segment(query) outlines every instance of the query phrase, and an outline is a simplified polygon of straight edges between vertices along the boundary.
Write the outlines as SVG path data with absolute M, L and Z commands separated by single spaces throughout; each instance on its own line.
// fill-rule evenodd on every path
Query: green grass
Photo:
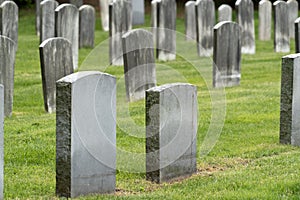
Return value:
M 242 62 L 242 74 L 241 87 L 226 88 L 225 91 L 211 89 L 211 78 L 212 62 L 210 58 L 198 58 L 195 54 L 196 47 L 191 43 L 183 43 L 182 35 L 178 34 L 178 57 L 176 61 L 165 63 L 157 63 L 157 80 L 159 85 L 172 82 L 187 82 L 197 85 L 198 91 L 199 124 L 198 131 L 198 173 L 185 180 L 158 185 L 145 181 L 145 173 L 132 173 L 123 171 L 127 169 L 144 168 L 144 159 L 122 157 L 122 154 L 118 154 L 117 189 L 116 195 L 93 195 L 80 199 L 235 199 L 299 199 L 300 191 L 300 153 L 299 148 L 279 144 L 280 75 L 281 71 L 281 57 L 285 54 L 273 53 L 273 42 L 256 41 L 257 54 L 253 55 L 243 55 Z M 55 199 L 55 114 L 48 114 L 44 113 L 38 48 L 39 40 L 34 31 L 34 10 L 20 10 L 19 29 L 19 45 L 16 60 L 14 105 L 13 116 L 5 119 L 5 199 Z M 117 123 L 117 145 L 118 149 L 141 154 L 145 153 L 144 106 L 144 101 L 127 104 L 125 98 L 123 71 L 122 67 L 104 66 L 98 65 L 97 59 L 106 59 L 104 54 L 89 55 L 94 66 L 84 66 L 99 69 L 104 69 L 118 78 Z M 211 117 L 216 105 L 221 110 L 226 109 L 224 125 L 219 139 L 211 152 L 204 157 L 200 157 L 200 148 L 211 125 L 215 122 Z M 108 38 L 108 33 L 101 31 L 99 17 L 97 17 L 96 44 L 100 44 Z M 80 49 L 79 63 L 84 63 L 92 49 Z M 178 19 L 177 30 L 184 33 L 184 19 Z M 150 16 L 146 17 L 146 27 L 150 24 Z M 223 107 L 222 100 L 226 99 L 226 108 Z M 212 107 L 212 99 L 215 94 L 216 98 Z M 291 41 L 292 47 L 294 53 L 294 41 Z

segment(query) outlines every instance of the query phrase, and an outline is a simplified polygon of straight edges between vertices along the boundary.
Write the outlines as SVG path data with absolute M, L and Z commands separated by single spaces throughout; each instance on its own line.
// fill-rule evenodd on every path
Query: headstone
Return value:
M 112 1 L 108 0 L 99 0 L 100 9 L 101 17 L 102 29 L 105 31 L 109 31 L 109 3 Z
M 273 3 L 274 7 L 274 51 L 277 52 L 289 52 L 290 50 L 290 44 L 289 31 L 288 14 L 287 16 L 288 11 L 288 7 L 286 2 L 282 1 L 277 1 Z
M 17 49 L 18 41 L 18 6 L 12 1 L 4 1 L 0 6 L 0 18 L 1 16 L 0 23 L 0 34 L 7 37 L 11 38 L 15 43 Z
M 282 58 L 282 62 L 281 85 L 281 92 L 280 125 L 280 143 L 285 144 L 291 144 L 295 146 L 300 146 L 300 107 L 298 106 L 300 102 L 300 54 L 292 54 Z
M 41 71 L 43 88 L 44 106 L 46 112 L 52 113 L 56 111 L 56 81 L 67 75 L 73 73 L 72 49 L 72 45 L 67 39 L 63 38 L 49 38 L 42 43 L 39 47 L 40 53 Z
M 232 9 L 229 5 L 225 4 L 221 4 L 223 5 L 219 6 L 218 11 L 218 22 L 227 21 L 232 21 Z
M 0 121 L 0 199 L 3 200 L 4 198 L 4 90 L 3 85 L 0 85 Z
M 196 3 L 196 12 L 197 18 L 196 16 L 197 24 L 197 39 L 198 55 L 201 56 L 211 56 L 213 52 L 213 28 L 215 24 L 215 6 L 214 1 L 210 0 L 198 0 Z
M 80 48 L 85 47 L 89 47 L 93 48 L 94 46 L 94 42 L 95 22 L 95 8 L 89 5 L 84 5 L 80 7 L 79 12 L 79 46 Z
M 15 42 L 9 38 L 5 36 L 0 36 L 0 56 L 1 60 L 0 65 L 0 82 L 4 87 L 4 115 L 9 117 L 12 115 L 13 105 L 14 85 L 14 66 L 15 62 L 16 46 Z
M 296 53 L 300 53 L 300 17 L 296 19 L 295 22 L 295 47 Z
M 294 23 L 295 21 L 298 17 L 298 10 L 299 10 L 298 6 L 298 2 L 295 0 L 289 0 L 287 1 L 288 9 L 288 13 L 287 11 L 289 20 L 288 24 L 289 22 L 289 28 L 290 38 L 295 38 L 295 28 Z
M 133 25 L 140 25 L 144 24 L 145 12 L 144 14 L 145 10 L 144 0 L 132 0 L 132 8 L 133 14 L 132 21 Z
M 255 54 L 255 37 L 254 18 L 254 11 L 253 4 L 252 0 L 237 0 L 235 4 L 236 5 L 237 15 L 236 13 L 238 23 L 242 28 L 242 34 L 241 38 L 242 42 L 242 53 L 249 54 Z
M 54 0 L 45 0 L 40 3 L 40 42 L 41 44 L 44 40 L 55 37 L 55 10 L 59 3 Z
M 157 38 L 156 36 L 157 44 L 156 46 L 157 50 L 157 56 L 158 60 L 165 61 L 175 60 L 176 58 L 176 15 L 177 9 L 176 0 L 164 0 L 157 3 L 157 24 L 158 29 L 157 30 Z
M 159 0 L 152 0 L 151 3 L 151 28 L 153 35 L 154 40 L 154 44 L 156 45 L 156 41 L 158 24 L 158 17 L 157 19 L 158 12 L 157 14 L 158 8 L 158 3 L 161 1 Z
M 122 40 L 122 35 L 132 28 L 132 6 L 131 1 L 123 0 L 114 0 L 109 6 L 109 31 L 110 39 L 109 37 L 110 47 L 110 61 L 112 65 L 121 66 L 123 65 L 123 61 Z
M 70 4 L 72 4 L 76 6 L 78 8 L 80 8 L 83 4 L 83 0 L 70 0 Z
M 35 23 L 36 27 L 35 27 L 36 29 L 36 33 L 39 37 L 40 33 L 40 3 L 43 1 L 41 0 L 35 0 L 36 17 L 36 25 Z
M 197 37 L 196 32 L 196 20 L 195 5 L 195 1 L 188 1 L 185 5 L 185 30 L 186 40 L 189 41 L 195 41 Z
M 241 66 L 241 29 L 239 25 L 235 22 L 223 21 L 214 26 L 214 37 L 213 60 L 213 87 L 217 88 L 224 87 L 229 87 L 239 85 L 241 76 L 240 70 Z
M 197 88 L 193 85 L 181 83 L 175 83 L 152 88 L 146 91 L 146 175 L 146 179 L 158 183 L 169 181 L 172 179 L 193 174 L 197 171 L 196 164 L 197 142 Z
M 54 18 L 56 19 L 55 24 L 56 28 L 55 29 L 55 33 L 56 37 L 63 37 L 67 39 L 71 42 L 72 46 L 73 65 L 73 69 L 76 70 L 78 67 L 78 63 L 79 33 L 79 12 L 76 6 L 75 6 L 71 4 L 61 4 L 56 8 L 55 13 L 56 17 Z
M 57 81 L 56 142 L 56 194 L 59 196 L 69 197 L 73 198 L 82 195 L 101 193 L 110 193 L 115 191 L 116 179 L 116 83 L 116 79 L 112 76 L 104 73 L 89 71 L 91 72 L 79 72 L 65 77 Z
M 156 86 L 156 77 L 155 62 L 153 40 L 153 35 L 148 31 L 140 29 L 129 31 L 122 37 L 124 57 L 124 68 L 125 78 L 126 92 L 127 98 L 130 102 L 139 100 L 144 99 L 146 90 Z
M 272 3 L 268 0 L 261 0 L 259 3 L 259 39 L 264 41 L 272 39 L 271 38 L 271 34 L 272 16 Z

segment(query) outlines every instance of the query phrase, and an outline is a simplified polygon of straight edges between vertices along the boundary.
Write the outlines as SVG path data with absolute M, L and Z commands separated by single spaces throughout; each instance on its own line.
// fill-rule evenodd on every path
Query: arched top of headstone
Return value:
M 1 8 L 9 6 L 14 6 L 12 7 L 18 8 L 17 4 L 13 1 L 4 1 L 0 6 Z
M 103 76 L 103 78 L 116 79 L 116 77 L 107 73 L 104 73 L 96 71 L 82 71 L 80 72 L 74 73 L 64 77 L 57 81 L 58 82 L 62 82 L 73 83 L 78 82 L 84 79 L 95 76 Z
M 210 0 L 197 0 L 195 4 L 198 5 L 201 3 L 213 3 L 214 5 L 214 1 Z
M 300 21 L 300 17 L 296 19 L 295 22 L 295 23 L 299 23 Z
M 214 29 L 218 29 L 223 26 L 229 26 L 227 25 L 234 26 L 235 26 L 241 29 L 240 25 L 238 23 L 230 21 L 224 21 L 217 23 L 214 27 Z
M 253 4 L 252 0 L 237 0 L 235 4 L 236 6 L 245 5 L 253 6 Z
M 146 30 L 142 29 L 135 29 L 129 31 L 122 36 L 123 41 L 123 45 L 127 46 L 126 47 L 127 52 L 133 51 L 138 49 L 139 48 L 154 48 L 153 41 L 153 34 L 150 32 Z M 125 51 L 124 53 L 126 53 Z
M 285 5 L 287 5 L 287 2 L 280 0 L 276 1 L 273 3 L 273 6 L 276 6 L 280 4 Z
M 82 10 L 87 10 L 91 12 L 94 12 L 95 14 L 95 8 L 93 6 L 89 5 L 83 5 L 79 8 L 79 12 L 84 11 Z
M 54 4 L 56 5 L 56 8 L 59 4 L 57 1 L 53 0 L 43 0 L 40 4 L 41 6 L 51 4 L 51 5 Z
M 79 11 L 78 10 L 78 9 L 75 5 L 67 3 L 65 3 L 60 5 L 54 10 L 57 12 L 59 12 L 66 9 L 71 9 Z
M 195 6 L 196 2 L 194 1 L 189 1 L 185 3 L 186 8 L 187 7 L 191 6 Z
M 268 4 L 272 4 L 271 1 L 267 0 L 261 0 L 260 2 L 259 0 L 259 5 L 266 4 L 267 3 Z
M 230 6 L 226 4 L 223 4 L 219 6 L 218 10 L 227 9 L 232 9 L 231 6 Z
M 184 88 L 191 88 L 196 89 L 196 86 L 188 83 L 169 83 L 171 84 L 167 84 L 151 88 L 146 91 L 149 92 L 163 92 L 167 90 L 173 90 L 171 89 L 181 87 Z
M 62 37 L 56 37 L 54 38 L 49 38 L 42 42 L 39 47 L 42 48 L 47 47 L 45 46 L 52 45 L 54 43 L 64 43 L 71 47 L 72 46 L 71 42 L 67 39 Z

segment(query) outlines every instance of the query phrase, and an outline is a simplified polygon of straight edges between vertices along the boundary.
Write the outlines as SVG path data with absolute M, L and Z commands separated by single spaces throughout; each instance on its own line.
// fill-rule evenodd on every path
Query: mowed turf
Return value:
M 196 55 L 196 46 L 191 43 L 184 43 L 183 39 L 184 27 L 184 20 L 180 18 L 177 21 L 178 39 L 178 52 L 182 52 L 174 62 L 157 62 L 157 79 L 158 85 L 174 82 L 187 82 L 197 85 L 199 118 L 198 129 L 198 173 L 189 178 L 159 185 L 151 183 L 145 180 L 144 166 L 145 140 L 145 106 L 143 101 L 127 104 L 125 98 L 123 68 L 114 66 L 106 67 L 97 64 L 97 59 L 92 61 L 94 69 L 103 70 L 114 75 L 118 78 L 117 111 L 117 148 L 130 153 L 123 155 L 118 150 L 117 163 L 117 190 L 115 195 L 91 195 L 80 199 L 298 199 L 300 194 L 300 148 L 279 144 L 280 91 L 281 57 L 287 54 L 273 53 L 273 41 L 261 42 L 256 37 L 256 55 L 242 55 L 242 73 L 241 86 L 217 90 L 211 88 L 212 58 L 197 58 L 184 52 L 192 52 Z M 48 114 L 44 112 L 38 47 L 40 39 L 35 34 L 34 24 L 35 20 L 33 9 L 21 9 L 19 16 L 19 45 L 16 57 L 15 72 L 15 87 L 13 117 L 5 119 L 5 169 L 4 190 L 6 199 L 55 199 L 55 132 L 55 114 Z M 99 13 L 97 13 L 96 36 L 96 44 L 103 45 L 108 38 L 108 33 L 101 30 L 100 26 Z M 80 49 L 79 63 L 84 63 L 86 58 L 93 59 L 90 53 L 93 49 Z M 213 149 L 207 155 L 203 155 L 202 148 L 203 142 Z M 212 143 L 204 142 L 207 133 L 215 138 Z M 146 27 L 150 25 L 150 16 L 146 16 Z M 131 153 L 138 153 L 143 159 L 135 158 Z M 258 25 L 256 12 L 256 36 Z M 294 39 L 291 44 L 294 53 Z M 99 58 L 106 55 L 96 54 Z

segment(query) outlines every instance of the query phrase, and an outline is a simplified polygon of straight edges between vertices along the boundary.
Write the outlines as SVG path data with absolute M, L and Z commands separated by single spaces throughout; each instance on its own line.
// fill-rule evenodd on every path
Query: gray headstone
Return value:
M 218 12 L 218 22 L 227 21 L 232 21 L 232 9 L 229 5 L 223 4 L 220 7 L 219 5 Z
M 56 81 L 67 75 L 73 73 L 72 49 L 71 43 L 67 39 L 63 38 L 49 38 L 42 43 L 39 47 L 40 53 L 41 71 L 43 88 L 44 106 L 46 112 L 52 113 L 56 111 Z
M 99 0 L 100 10 L 101 17 L 102 29 L 105 31 L 109 31 L 109 3 L 112 1 L 108 0 Z
M 193 85 L 181 83 L 175 83 L 152 88 L 146 91 L 146 175 L 147 180 L 159 183 L 183 176 L 187 176 L 196 172 L 197 134 L 197 88 Z
M 213 28 L 215 24 L 215 6 L 214 1 L 210 0 L 198 0 L 196 3 L 196 9 L 197 37 L 197 41 L 198 55 L 201 56 L 211 56 L 213 52 Z
M 214 28 L 214 37 L 213 60 L 213 87 L 229 87 L 239 85 L 241 76 L 240 70 L 241 66 L 241 29 L 239 25 L 234 22 L 225 21 L 217 24 Z
M 268 0 L 261 0 L 259 3 L 259 39 L 264 41 L 272 39 L 271 38 L 271 34 L 272 16 L 272 3 Z
M 122 40 L 122 35 L 127 32 L 127 31 L 132 29 L 132 6 L 131 1 L 127 0 L 114 0 L 109 6 L 109 31 L 110 39 L 109 37 L 110 47 L 110 61 L 112 65 L 121 66 L 123 65 L 123 61 Z
M 295 22 L 295 47 L 296 53 L 300 53 L 300 17 L 296 19 Z
M 45 0 L 40 3 L 40 42 L 41 44 L 44 40 L 55 37 L 55 10 L 59 3 L 53 0 Z
M 4 1 L 0 6 L 0 15 L 1 19 L 0 20 L 0 34 L 4 36 L 8 37 L 14 41 L 17 49 L 18 43 L 18 6 L 12 1 Z
M 156 76 L 155 63 L 153 41 L 153 35 L 148 31 L 140 29 L 136 29 L 128 32 L 122 36 L 123 40 L 124 64 L 125 81 L 127 98 L 130 102 L 142 99 L 144 99 L 146 90 L 156 86 Z
M 56 37 L 63 37 L 67 39 L 71 42 L 72 46 L 73 65 L 73 69 L 76 70 L 78 67 L 78 59 L 79 39 L 79 12 L 76 6 L 75 6 L 71 4 L 61 4 L 56 8 L 55 13 L 55 33 Z
M 43 1 L 41 0 L 35 0 L 36 17 L 36 25 L 35 23 L 36 27 L 35 27 L 36 29 L 36 33 L 39 37 L 40 33 L 40 3 Z
M 195 41 L 197 37 L 196 26 L 196 20 L 195 5 L 195 1 L 188 1 L 185 5 L 185 30 L 186 40 L 189 41 Z
M 237 13 L 236 15 L 238 24 L 242 27 L 242 33 L 241 37 L 242 43 L 242 53 L 249 54 L 255 54 L 255 38 L 254 17 L 254 11 L 253 4 L 252 0 L 237 0 L 235 4 L 236 6 Z
M 157 3 L 157 27 L 158 27 L 157 32 L 157 38 L 156 36 L 157 44 L 156 46 L 157 50 L 157 56 L 158 60 L 164 61 L 175 60 L 176 58 L 176 15 L 177 9 L 176 0 L 164 0 Z
M 144 13 L 145 11 L 144 0 L 131 0 L 132 2 L 132 6 L 133 16 L 132 21 L 133 25 L 140 25 L 144 24 L 145 13 Z
M 3 85 L 0 85 L 0 121 L 0 199 L 3 200 L 4 198 L 4 90 Z
M 280 143 L 285 144 L 291 144 L 296 146 L 300 146 L 300 106 L 299 108 L 300 99 L 300 54 L 292 54 L 282 58 L 282 62 L 281 85 L 281 92 L 280 125 Z
M 288 11 L 288 7 L 286 2 L 282 1 L 277 1 L 273 3 L 274 7 L 274 51 L 277 52 L 290 52 L 290 44 L 289 31 L 288 14 L 287 16 Z
M 288 11 L 287 14 L 288 12 L 289 23 L 288 21 L 289 25 L 289 32 L 290 38 L 295 38 L 295 28 L 294 23 L 295 21 L 298 17 L 298 2 L 295 0 L 288 0 L 287 3 L 288 7 Z
M 70 4 L 72 4 L 76 6 L 78 8 L 80 8 L 83 4 L 83 0 L 70 0 Z
M 156 44 L 157 31 L 158 25 L 158 17 L 157 19 L 158 12 L 157 14 L 158 8 L 158 3 L 161 1 L 159 0 L 152 0 L 151 3 L 151 27 L 153 35 L 154 40 L 154 44 Z
M 9 38 L 4 36 L 0 36 L 0 56 L 1 60 L 0 65 L 0 82 L 4 87 L 4 112 L 5 116 L 11 116 L 13 108 L 14 83 L 14 67 L 15 63 L 16 45 L 14 41 Z
M 84 5 L 80 7 L 79 12 L 79 46 L 80 48 L 85 47 L 89 47 L 93 48 L 94 46 L 95 19 L 95 8 L 89 5 Z
M 91 72 L 79 72 L 65 77 L 57 81 L 56 142 L 56 194 L 59 196 L 69 197 L 73 198 L 82 195 L 101 193 L 110 193 L 115 191 L 116 179 L 116 79 L 112 76 L 104 73 L 89 71 Z

